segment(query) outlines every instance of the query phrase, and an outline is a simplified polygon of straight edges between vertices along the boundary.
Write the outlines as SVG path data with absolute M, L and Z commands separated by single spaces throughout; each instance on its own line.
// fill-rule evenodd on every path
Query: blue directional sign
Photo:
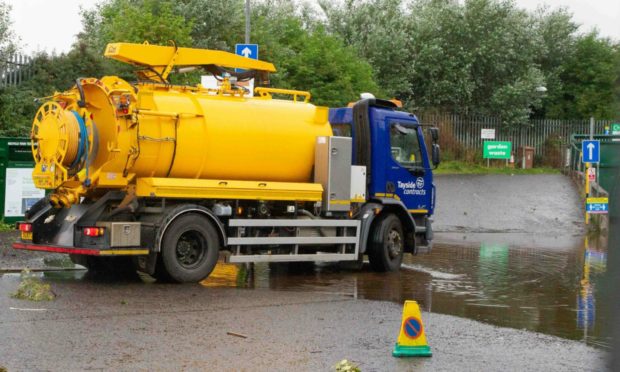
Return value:
M 258 59 L 258 44 L 236 44 L 235 49 L 235 54 L 243 56 L 247 58 L 256 59 Z
M 587 198 L 586 203 L 586 212 L 590 214 L 607 214 L 608 212 L 609 198 Z
M 582 142 L 582 163 L 600 163 L 600 141 L 596 140 L 588 140 Z

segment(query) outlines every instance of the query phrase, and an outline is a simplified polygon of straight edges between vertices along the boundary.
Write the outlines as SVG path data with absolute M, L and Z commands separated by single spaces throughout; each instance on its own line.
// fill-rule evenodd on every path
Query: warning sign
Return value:
M 32 180 L 32 168 L 6 168 L 6 175 L 5 201 L 4 214 L 5 217 L 17 217 L 24 216 L 25 213 L 32 205 L 45 196 L 44 190 L 36 188 Z

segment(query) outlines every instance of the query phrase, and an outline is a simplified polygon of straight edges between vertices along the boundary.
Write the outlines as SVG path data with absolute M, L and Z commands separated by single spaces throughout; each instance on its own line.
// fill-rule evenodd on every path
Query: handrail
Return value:
M 311 97 L 311 93 L 306 91 L 294 90 L 275 88 L 262 87 L 258 87 L 254 89 L 256 93 L 260 95 L 261 97 L 270 98 L 272 97 L 272 94 L 278 94 L 293 95 L 293 101 L 298 102 L 297 99 L 298 96 L 304 96 L 304 101 L 302 102 L 308 103 Z

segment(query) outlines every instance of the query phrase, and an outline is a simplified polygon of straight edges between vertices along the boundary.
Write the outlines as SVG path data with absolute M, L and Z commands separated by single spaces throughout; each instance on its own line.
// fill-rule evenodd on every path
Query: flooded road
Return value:
M 610 344 L 603 331 L 607 326 L 606 297 L 601 291 L 601 283 L 606 267 L 606 250 L 600 243 L 585 241 L 577 245 L 563 249 L 547 249 L 525 248 L 494 243 L 465 246 L 438 244 L 429 255 L 407 256 L 402 270 L 396 273 L 373 273 L 367 266 L 360 272 L 341 270 L 337 267 L 325 265 L 312 267 L 256 265 L 253 271 L 245 272 L 245 279 L 240 279 L 240 272 L 232 265 L 220 265 L 214 276 L 202 283 L 211 286 L 236 286 L 276 290 L 346 295 L 355 298 L 401 303 L 408 299 L 416 299 L 426 311 L 463 317 L 495 325 L 535 331 L 581 341 L 604 349 Z
M 431 253 L 406 257 L 400 272 L 375 274 L 366 264 L 361 271 L 351 271 L 338 265 L 316 264 L 238 265 L 219 263 L 210 277 L 199 285 L 159 284 L 147 276 L 122 277 L 92 273 L 85 270 L 43 271 L 36 274 L 58 295 L 51 303 L 30 303 L 9 297 L 19 285 L 19 273 L 0 272 L 0 333 L 6 337 L 0 345 L 0 361 L 11 369 L 129 369 L 182 369 L 291 370 L 326 370 L 345 357 L 360 363 L 364 370 L 499 370 L 602 371 L 610 342 L 605 333 L 610 325 L 606 304 L 611 294 L 602 292 L 607 263 L 606 242 L 587 239 L 582 223 L 579 196 L 569 180 L 559 175 L 536 177 L 440 177 L 436 186 L 443 206 L 436 215 L 436 243 Z M 403 300 L 417 300 L 425 311 L 423 317 L 434 356 L 425 360 L 404 360 L 390 357 L 399 326 Z M 3 257 L 10 268 L 29 261 L 8 251 Z M 54 256 L 35 262 L 43 268 L 51 266 Z M 549 189 L 547 195 L 531 195 L 528 189 Z M 227 331 L 247 338 L 232 337 Z

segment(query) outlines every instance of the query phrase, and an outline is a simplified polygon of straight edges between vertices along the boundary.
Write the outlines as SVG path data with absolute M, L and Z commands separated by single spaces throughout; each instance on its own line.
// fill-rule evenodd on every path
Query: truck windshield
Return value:
M 394 160 L 406 168 L 419 168 L 423 166 L 421 151 L 416 127 L 411 126 L 398 123 L 392 123 L 390 130 L 391 153 Z

